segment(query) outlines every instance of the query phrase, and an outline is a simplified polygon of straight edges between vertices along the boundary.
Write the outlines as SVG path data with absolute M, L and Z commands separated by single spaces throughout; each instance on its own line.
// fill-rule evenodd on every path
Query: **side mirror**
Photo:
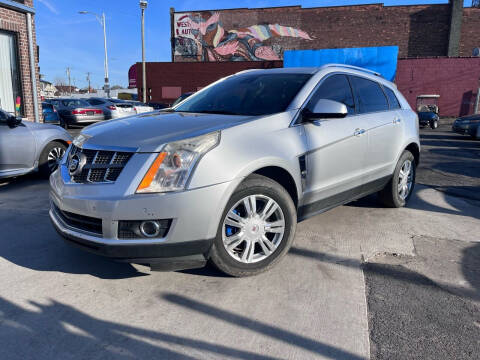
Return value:
M 345 104 L 335 101 L 327 99 L 320 99 L 316 104 L 309 106 L 302 111 L 302 116 L 305 121 L 312 121 L 320 119 L 343 118 L 348 115 L 348 110 Z
M 22 122 L 22 118 L 20 117 L 16 117 L 12 115 L 7 118 L 7 125 L 12 128 L 15 127 L 17 127 Z

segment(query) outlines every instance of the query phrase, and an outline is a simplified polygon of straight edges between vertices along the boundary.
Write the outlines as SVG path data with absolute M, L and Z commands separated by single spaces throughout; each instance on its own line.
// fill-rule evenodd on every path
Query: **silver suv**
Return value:
M 328 65 L 318 68 L 297 68 L 244 71 L 217 81 L 171 108 L 164 111 L 88 126 L 73 142 L 59 169 L 51 177 L 51 221 L 64 238 L 86 250 L 127 262 L 147 264 L 154 270 L 179 269 L 201 267 L 209 260 L 224 272 L 234 276 L 252 275 L 272 267 L 287 253 L 293 241 L 297 222 L 342 204 L 378 191 L 382 203 L 390 207 L 404 207 L 412 193 L 419 156 L 418 118 L 394 84 L 368 70 L 342 65 Z

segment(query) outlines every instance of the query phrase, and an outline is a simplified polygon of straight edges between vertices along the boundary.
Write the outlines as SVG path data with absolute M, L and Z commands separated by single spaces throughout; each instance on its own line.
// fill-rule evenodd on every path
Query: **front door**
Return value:
M 341 102 L 346 105 L 349 113 L 346 118 L 319 120 L 315 122 L 304 123 L 308 146 L 308 151 L 306 155 L 306 163 L 307 171 L 303 205 L 308 209 L 303 212 L 313 213 L 349 200 L 360 192 L 363 184 L 365 158 L 367 147 L 367 138 L 358 125 L 355 114 L 355 106 L 350 85 L 347 77 L 342 74 L 335 74 L 324 79 L 313 95 L 310 101 L 315 104 L 319 99 L 327 99 Z

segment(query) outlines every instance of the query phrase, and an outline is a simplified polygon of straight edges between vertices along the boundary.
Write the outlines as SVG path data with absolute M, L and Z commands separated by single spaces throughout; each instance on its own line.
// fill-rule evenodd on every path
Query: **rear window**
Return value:
M 189 97 L 182 103 L 174 108 L 175 111 L 212 113 L 253 116 L 258 115 L 263 115 L 284 112 L 293 99 L 311 76 L 310 74 L 295 73 L 251 73 L 236 75 L 226 79 Z
M 92 105 L 100 105 L 105 103 L 104 101 L 97 99 L 88 99 L 87 102 Z
M 392 90 L 387 87 L 384 86 L 383 88 L 388 99 L 390 107 L 390 109 L 397 109 L 401 108 L 401 107 L 397 98 L 395 94 Z
M 77 107 L 90 106 L 90 105 L 87 101 L 83 100 L 75 99 L 70 99 L 66 100 L 62 100 L 62 104 L 67 107 Z
M 354 88 L 355 95 L 357 99 L 359 107 L 358 112 L 363 113 L 375 112 L 388 110 L 389 106 L 387 100 L 383 91 L 378 83 L 361 77 L 351 76 L 352 84 Z

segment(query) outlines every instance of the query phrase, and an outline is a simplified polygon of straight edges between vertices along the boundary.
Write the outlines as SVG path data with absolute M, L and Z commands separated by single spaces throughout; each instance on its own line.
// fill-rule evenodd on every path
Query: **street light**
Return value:
M 109 83 L 108 66 L 107 45 L 106 36 L 106 32 L 105 15 L 103 11 L 101 16 L 95 13 L 87 11 L 79 11 L 79 14 L 90 14 L 95 16 L 97 20 L 103 28 L 104 38 L 104 47 L 105 57 L 104 61 L 105 81 L 104 88 L 106 92 L 108 98 L 110 98 L 110 90 Z
M 143 102 L 147 104 L 146 85 L 146 74 L 145 53 L 145 47 L 144 26 L 144 16 L 145 8 L 146 10 L 148 4 L 146 0 L 140 0 L 139 4 L 141 9 L 141 26 L 142 48 L 142 79 L 143 93 L 142 91 L 143 98 Z

